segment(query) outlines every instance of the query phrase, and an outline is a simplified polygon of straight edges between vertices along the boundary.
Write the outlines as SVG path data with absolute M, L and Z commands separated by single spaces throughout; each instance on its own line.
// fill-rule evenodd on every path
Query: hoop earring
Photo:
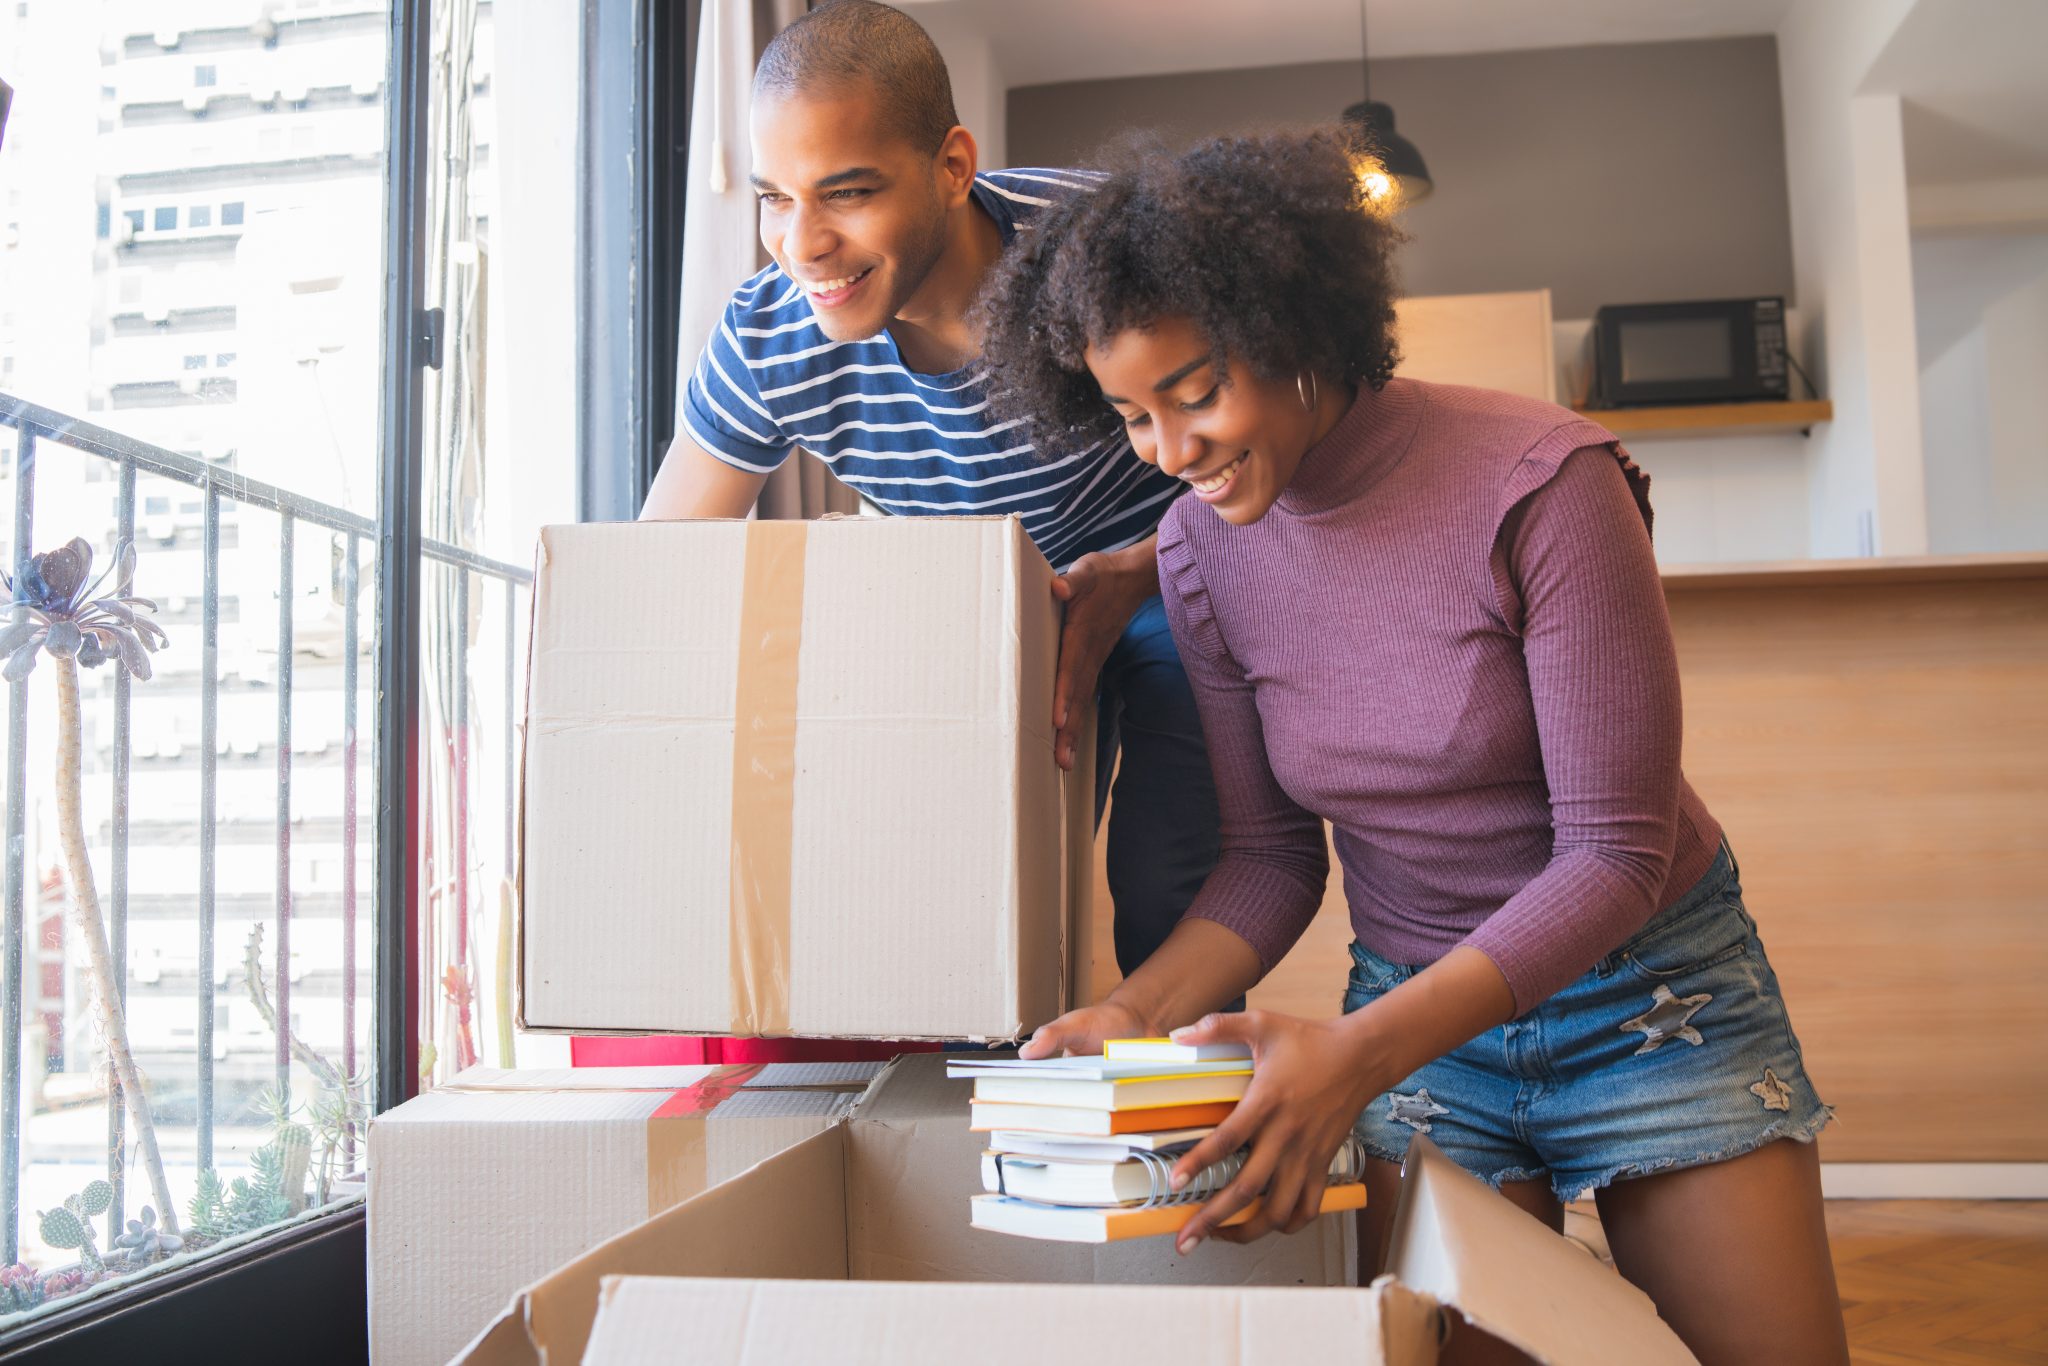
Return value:
M 1313 372 L 1297 372 L 1297 392 L 1304 409 L 1312 413 L 1316 410 L 1319 394 L 1318 382 Z

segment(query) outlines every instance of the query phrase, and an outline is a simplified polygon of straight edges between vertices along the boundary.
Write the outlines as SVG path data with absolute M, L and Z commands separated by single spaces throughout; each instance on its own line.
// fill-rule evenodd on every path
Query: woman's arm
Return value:
M 1553 850 L 1547 866 L 1463 941 L 1492 958 L 1514 991 L 1516 1013 L 1525 1012 L 1576 978 L 1649 920 L 1666 885 L 1677 835 L 1682 723 L 1677 663 L 1661 583 L 1645 523 L 1612 451 L 1588 446 L 1566 456 L 1556 474 L 1523 502 L 1496 552 L 1518 597 L 1527 674 L 1552 810 Z
M 1254 687 L 1226 649 L 1199 644 L 1190 630 L 1190 597 L 1201 593 L 1191 553 L 1170 527 L 1162 531 L 1158 553 L 1162 597 L 1198 708 L 1217 790 L 1220 860 L 1164 945 L 1102 1004 L 1071 1012 L 1039 1029 L 1021 1051 L 1026 1057 L 1099 1052 L 1103 1038 L 1156 1033 L 1186 1024 L 1236 998 L 1272 968 L 1305 930 L 1321 904 L 1328 877 L 1328 849 L 1321 818 L 1297 805 L 1280 786 L 1268 763 Z

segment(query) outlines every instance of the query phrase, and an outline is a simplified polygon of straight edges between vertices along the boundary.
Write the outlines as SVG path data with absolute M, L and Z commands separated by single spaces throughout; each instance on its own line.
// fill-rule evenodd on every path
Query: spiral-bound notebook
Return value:
M 1202 1171 L 1183 1192 L 1173 1192 L 1168 1182 L 1174 1165 L 1191 1144 L 1161 1152 L 1131 1150 L 1116 1158 L 1051 1152 L 1029 1154 L 991 1150 L 983 1152 L 981 1166 L 983 1188 L 988 1192 L 1046 1204 L 1107 1207 L 1148 1204 L 1197 1202 L 1220 1188 L 1239 1172 L 1245 1154 L 1239 1153 Z M 1332 1158 L 1326 1182 L 1332 1186 L 1355 1183 L 1362 1179 L 1364 1153 L 1354 1137 L 1346 1141 Z
M 1201 1207 L 1196 1203 L 1109 1208 L 1050 1205 L 1005 1196 L 984 1194 L 970 1198 L 971 1223 L 974 1228 L 1053 1241 L 1101 1243 L 1179 1232 Z M 1322 1214 L 1361 1209 L 1366 1205 L 1365 1186 L 1355 1183 L 1326 1186 L 1318 1213 Z M 1245 1222 L 1256 1214 L 1260 1202 L 1254 1201 L 1223 1222 L 1226 1226 Z
M 1095 1243 L 1178 1232 L 1204 1201 L 1225 1185 L 1240 1171 L 1246 1154 L 1240 1152 L 1204 1170 L 1180 1192 L 1171 1190 L 1169 1175 L 1185 1148 L 1160 1152 L 1134 1150 L 1118 1161 L 1074 1156 L 984 1152 L 982 1163 L 983 1188 L 992 1193 L 971 1198 L 971 1224 L 978 1228 L 1040 1239 Z M 1362 1179 L 1365 1153 L 1355 1137 L 1348 1138 L 1333 1157 L 1319 1213 L 1360 1209 L 1367 1203 Z M 1256 1202 L 1224 1222 L 1233 1225 L 1253 1217 Z

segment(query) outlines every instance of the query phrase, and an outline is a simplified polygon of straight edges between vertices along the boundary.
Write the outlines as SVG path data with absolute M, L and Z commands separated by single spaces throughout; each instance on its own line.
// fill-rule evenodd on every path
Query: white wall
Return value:
M 923 24 L 946 60 L 959 121 L 977 138 L 981 170 L 1007 167 L 1007 118 L 1008 86 L 990 41 L 974 18 L 935 6 L 912 4 L 906 12 Z
M 2048 233 L 2018 236 L 1948 236 L 1917 239 L 1913 248 L 1930 545 L 1937 554 L 2048 548 Z
M 1816 343 L 1806 348 L 1806 363 L 1835 405 L 1835 420 L 1814 432 L 1807 463 L 1811 553 L 1817 556 L 1925 553 L 1927 534 L 1901 106 L 1896 94 L 1864 92 L 1864 79 L 1913 7 L 1913 0 L 1795 0 L 1777 31 L 1798 305 L 1812 320 Z
M 490 227 L 486 352 L 491 370 L 486 387 L 486 428 L 492 469 L 512 476 L 489 480 L 484 521 L 487 553 L 519 564 L 530 563 L 536 529 L 544 523 L 574 519 L 576 506 L 575 287 L 577 120 L 574 116 L 581 48 L 578 5 L 506 5 L 495 9 L 495 78 L 507 96 L 497 100 L 497 200 Z

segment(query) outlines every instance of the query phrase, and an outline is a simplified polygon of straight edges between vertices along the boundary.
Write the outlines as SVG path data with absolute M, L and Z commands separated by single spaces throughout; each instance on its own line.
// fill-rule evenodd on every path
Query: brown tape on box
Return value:
M 797 705 L 807 525 L 799 521 L 756 520 L 747 526 L 736 686 L 731 802 L 730 920 L 731 1034 L 743 1036 L 779 1035 L 788 1031 L 793 817 Z
M 763 1063 L 723 1066 L 709 1076 L 675 1093 L 649 1117 L 647 1143 L 648 1213 L 650 1217 L 702 1191 L 708 1183 L 706 1124 L 712 1112 L 760 1072 Z

